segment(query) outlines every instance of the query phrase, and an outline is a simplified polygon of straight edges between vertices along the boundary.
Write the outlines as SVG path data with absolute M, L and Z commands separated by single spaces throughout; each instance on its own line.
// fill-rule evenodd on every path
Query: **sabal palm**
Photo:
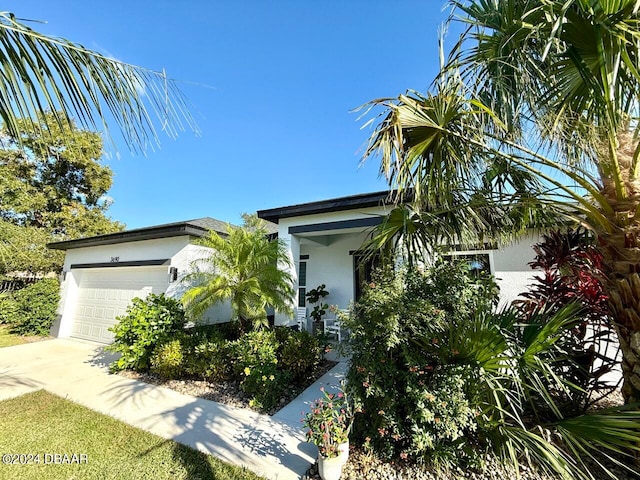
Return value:
M 640 400 L 640 360 L 640 232 L 640 158 L 634 123 L 638 113 L 640 85 L 640 24 L 638 0 L 463 0 L 450 2 L 469 27 L 456 45 L 435 86 L 450 82 L 458 84 L 461 117 L 452 115 L 436 125 L 422 112 L 435 110 L 422 96 L 410 95 L 383 103 L 389 108 L 372 139 L 366 156 L 381 154 L 383 172 L 394 187 L 423 187 L 416 190 L 418 208 L 432 208 L 434 198 L 441 203 L 465 178 L 477 178 L 478 171 L 492 166 L 496 158 L 534 175 L 543 187 L 535 195 L 541 207 L 556 204 L 555 212 L 592 227 L 612 269 L 607 288 L 624 356 L 625 398 L 630 401 Z M 434 131 L 428 142 L 423 132 Z M 433 98 L 441 98 L 442 87 Z
M 108 123 L 115 122 L 131 149 L 144 150 L 152 142 L 158 142 L 156 124 L 171 137 L 186 126 L 198 130 L 186 106 L 186 101 L 173 79 L 168 78 L 165 72 L 157 72 L 111 59 L 64 39 L 47 36 L 36 32 L 17 20 L 11 12 L 0 12 L 0 59 L 2 66 L 0 77 L 0 118 L 11 135 L 19 135 L 19 118 L 31 118 L 36 129 L 39 119 L 51 112 L 55 115 L 64 114 L 64 125 L 73 117 L 84 128 L 95 128 L 100 124 L 106 129 Z
M 201 239 L 201 245 L 211 249 L 210 254 L 203 260 L 195 262 L 195 271 L 184 278 L 183 282 L 191 286 L 182 298 L 183 304 L 192 318 L 201 318 L 212 305 L 226 301 L 230 302 L 234 318 L 239 321 L 241 331 L 245 331 L 251 326 L 261 326 L 266 324 L 266 306 L 272 306 L 276 312 L 292 314 L 293 279 L 285 267 L 289 262 L 285 246 L 281 240 L 268 240 L 266 229 L 251 221 L 243 227 L 228 226 L 224 236 L 212 231 Z

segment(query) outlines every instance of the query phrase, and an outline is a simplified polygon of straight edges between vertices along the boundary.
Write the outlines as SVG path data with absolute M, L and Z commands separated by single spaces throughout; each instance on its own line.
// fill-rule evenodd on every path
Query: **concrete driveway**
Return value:
M 270 417 L 252 411 L 180 394 L 168 389 L 109 374 L 108 365 L 114 357 L 104 352 L 102 345 L 65 339 L 56 339 L 4 348 L 0 348 L 0 400 L 42 389 L 138 427 L 167 439 L 171 439 L 215 456 L 230 463 L 243 466 L 270 479 L 299 479 L 315 460 L 316 448 L 305 441 L 300 422 L 293 419 L 293 414 Z M 288 408 L 299 412 L 307 410 L 305 401 L 294 402 Z

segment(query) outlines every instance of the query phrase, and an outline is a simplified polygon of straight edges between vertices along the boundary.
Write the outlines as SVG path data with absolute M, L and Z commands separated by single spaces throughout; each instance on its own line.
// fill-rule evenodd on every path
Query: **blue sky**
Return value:
M 186 131 L 176 140 L 161 136 L 161 150 L 148 151 L 146 156 L 133 156 L 114 130 L 118 154 L 105 142 L 110 154 L 105 159 L 116 175 L 109 195 L 115 200 L 108 214 L 132 228 L 207 216 L 239 224 L 243 212 L 385 189 L 387 184 L 378 177 L 378 165 L 374 160 L 359 168 L 363 148 L 370 133 L 352 110 L 371 99 L 398 95 L 408 89 L 425 91 L 438 70 L 438 31 L 447 14 L 443 12 L 444 0 L 250 1 L 145 1 L 10 0 L 2 7 L 22 18 L 47 21 L 31 27 L 44 33 L 64 37 L 118 59 L 156 70 L 166 69 L 171 77 L 184 81 L 180 86 L 191 102 L 202 135 Z

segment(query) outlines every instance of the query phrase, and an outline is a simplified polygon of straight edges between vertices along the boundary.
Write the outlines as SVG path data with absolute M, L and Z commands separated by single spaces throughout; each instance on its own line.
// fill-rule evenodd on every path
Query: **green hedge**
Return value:
M 15 292 L 10 295 L 3 296 L 0 302 L 0 322 L 13 325 L 12 331 L 21 335 L 49 335 L 52 325 L 56 318 L 56 314 L 60 298 L 60 286 L 58 280 L 54 278 L 46 278 Z

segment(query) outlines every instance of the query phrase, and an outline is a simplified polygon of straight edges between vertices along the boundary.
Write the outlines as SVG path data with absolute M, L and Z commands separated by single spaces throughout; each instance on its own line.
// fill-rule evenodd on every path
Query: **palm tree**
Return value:
M 187 126 L 197 132 L 197 127 L 187 108 L 186 100 L 174 81 L 163 72 L 154 71 L 108 58 L 73 42 L 40 34 L 18 21 L 12 12 L 0 12 L 0 60 L 2 67 L 0 78 L 0 118 L 11 136 L 19 138 L 19 119 L 32 119 L 33 128 L 38 128 L 38 119 L 51 112 L 61 125 L 70 124 L 72 116 L 84 128 L 95 128 L 99 122 L 106 129 L 109 114 L 122 133 L 130 148 L 143 151 L 152 142 L 158 142 L 155 124 L 158 120 L 162 130 L 172 137 Z
M 225 301 L 230 300 L 233 316 L 239 322 L 240 330 L 245 333 L 249 326 L 259 327 L 266 325 L 266 308 L 270 306 L 277 312 L 292 314 L 291 300 L 294 294 L 292 277 L 284 267 L 290 264 L 285 245 L 280 239 L 270 240 L 263 222 L 253 216 L 245 216 L 245 225 L 241 227 L 228 226 L 224 236 L 212 231 L 201 239 L 201 245 L 211 249 L 209 256 L 195 263 L 193 272 L 183 278 L 183 282 L 191 286 L 182 298 L 183 303 L 191 318 L 201 318 L 211 306 Z
M 429 96 L 410 92 L 395 99 L 374 100 L 370 106 L 384 106 L 383 116 L 371 138 L 365 157 L 381 156 L 381 172 L 399 192 L 414 188 L 413 208 L 420 212 L 473 214 L 476 210 L 471 201 L 477 193 L 484 194 L 479 179 L 500 164 L 503 171 L 527 172 L 537 183 L 533 203 L 528 197 L 515 195 L 520 189 L 510 184 L 496 200 L 496 207 L 526 213 L 515 226 L 539 225 L 545 209 L 591 228 L 595 233 L 610 270 L 606 284 L 611 308 L 623 355 L 624 395 L 627 402 L 640 401 L 640 167 L 637 120 L 640 96 L 640 0 L 455 0 L 450 3 L 456 16 L 468 27 L 454 47 Z M 492 230 L 472 222 L 471 234 L 459 220 L 457 232 L 446 225 L 438 225 L 442 238 L 454 239 L 459 235 L 477 240 Z M 456 192 L 468 191 L 460 206 Z M 504 233 L 511 225 L 496 225 Z

